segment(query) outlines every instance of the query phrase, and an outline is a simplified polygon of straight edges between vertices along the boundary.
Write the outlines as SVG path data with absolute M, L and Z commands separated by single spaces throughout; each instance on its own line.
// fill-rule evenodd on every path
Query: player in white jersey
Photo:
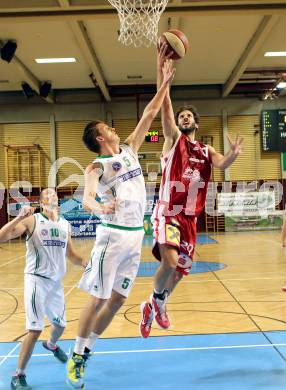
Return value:
M 16 374 L 12 376 L 11 388 L 15 390 L 29 390 L 33 388 L 27 385 L 25 373 L 25 369 L 33 351 L 36 342 L 45 326 L 44 317 L 47 316 L 51 324 L 50 340 L 43 342 L 43 346 L 52 352 L 57 359 L 64 363 L 68 360 L 65 353 L 56 343 L 64 331 L 66 323 L 64 293 L 61 281 L 66 271 L 66 255 L 73 264 L 86 266 L 84 259 L 75 252 L 71 239 L 69 223 L 58 215 L 58 198 L 56 192 L 50 188 L 42 191 L 40 197 L 41 213 L 35 213 L 32 207 L 24 206 L 17 217 L 0 229 L 0 242 L 4 242 L 27 233 L 26 246 L 26 262 L 24 284 L 24 293 L 26 317 L 26 325 L 27 333 L 21 345 Z
M 91 297 L 80 317 L 78 331 L 73 354 L 68 363 L 67 383 L 74 388 L 84 388 L 83 380 L 85 361 L 96 340 L 107 327 L 128 296 L 136 276 L 139 266 L 142 242 L 144 234 L 143 223 L 146 197 L 144 180 L 138 158 L 137 153 L 144 140 L 145 136 L 158 112 L 165 96 L 169 84 L 172 80 L 174 75 L 170 61 L 166 61 L 163 71 L 163 83 L 155 96 L 146 107 L 136 128 L 129 136 L 121 146 L 116 130 L 99 121 L 91 122 L 84 130 L 83 140 L 88 149 L 100 155 L 87 167 L 85 177 L 84 202 L 85 208 L 93 213 L 101 215 L 102 223 L 97 229 L 96 239 L 91 259 L 78 286 L 89 293 Z M 100 202 L 95 199 L 100 197 Z

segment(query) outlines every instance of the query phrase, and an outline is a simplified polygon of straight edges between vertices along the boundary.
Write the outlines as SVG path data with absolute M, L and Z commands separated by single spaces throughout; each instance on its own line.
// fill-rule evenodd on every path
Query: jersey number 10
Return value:
M 52 238 L 53 237 L 59 237 L 59 232 L 58 228 L 53 228 L 51 229 L 50 230 Z

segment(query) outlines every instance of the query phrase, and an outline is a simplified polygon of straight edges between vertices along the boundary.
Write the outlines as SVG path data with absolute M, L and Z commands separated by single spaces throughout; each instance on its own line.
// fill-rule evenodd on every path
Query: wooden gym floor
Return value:
M 169 300 L 168 308 L 172 321 L 172 327 L 167 332 L 154 327 L 151 336 L 230 333 L 245 332 L 263 332 L 277 330 L 286 330 L 286 294 L 280 290 L 286 281 L 286 257 L 280 243 L 280 232 L 267 232 L 228 233 L 210 236 L 217 242 L 197 246 L 197 260 L 202 264 L 207 264 L 203 272 L 193 274 L 185 278 L 178 286 Z M 21 340 L 25 332 L 25 319 L 23 303 L 23 272 L 25 260 L 25 251 L 24 240 L 0 245 L 0 342 L 15 341 Z M 107 338 L 128 337 L 138 337 L 139 307 L 141 302 L 149 297 L 152 287 L 153 277 L 138 277 L 131 294 L 127 301 L 103 336 Z M 68 323 L 63 339 L 75 339 L 78 319 L 88 296 L 76 288 L 82 270 L 70 264 L 64 281 Z M 153 260 L 150 247 L 150 239 L 146 239 L 143 248 L 141 269 L 148 268 Z M 74 242 L 77 250 L 89 257 L 94 240 L 77 239 Z M 208 265 L 214 262 L 225 264 L 225 268 L 216 271 Z M 40 339 L 47 338 L 49 330 L 48 325 Z

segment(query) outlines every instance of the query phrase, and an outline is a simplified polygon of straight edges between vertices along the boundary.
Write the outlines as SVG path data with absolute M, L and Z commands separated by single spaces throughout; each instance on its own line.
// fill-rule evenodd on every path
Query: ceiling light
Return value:
M 282 57 L 286 56 L 286 51 L 280 51 L 278 52 L 265 52 L 264 56 L 267 57 Z
M 34 60 L 40 64 L 46 63 L 44 64 L 51 63 L 63 63 L 76 62 L 76 59 L 74 58 L 39 58 Z

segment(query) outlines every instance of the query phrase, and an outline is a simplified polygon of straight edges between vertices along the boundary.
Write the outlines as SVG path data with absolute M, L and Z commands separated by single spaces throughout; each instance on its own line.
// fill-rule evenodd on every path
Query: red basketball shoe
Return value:
M 149 337 L 151 330 L 152 324 L 154 317 L 153 309 L 151 304 L 150 303 L 145 301 L 146 302 L 142 302 L 140 307 L 142 315 L 142 318 L 140 323 L 139 326 L 140 333 L 143 338 L 145 338 Z
M 166 296 L 164 300 L 156 299 L 151 295 L 150 300 L 152 303 L 153 308 L 155 316 L 155 319 L 160 328 L 164 329 L 168 329 L 170 326 L 170 321 L 166 310 L 167 296 Z

